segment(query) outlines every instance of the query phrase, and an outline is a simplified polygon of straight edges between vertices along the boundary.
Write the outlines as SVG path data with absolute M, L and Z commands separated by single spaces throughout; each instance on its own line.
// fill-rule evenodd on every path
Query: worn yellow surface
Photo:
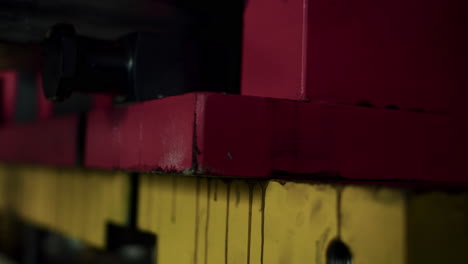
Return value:
M 91 245 L 98 247 L 103 247 L 105 242 L 105 230 L 107 222 L 113 222 L 117 224 L 125 224 L 128 214 L 129 179 L 127 174 L 119 172 L 107 172 L 72 169 L 50 169 L 38 167 L 28 167 L 0 167 L 0 196 L 4 198 L 2 208 L 6 207 L 5 200 L 12 211 L 29 222 L 84 241 Z
M 248 256 L 249 244 L 250 237 L 248 231 L 250 223 L 249 220 L 249 188 L 245 182 L 239 181 L 234 181 L 229 183 L 228 188 L 229 188 L 230 198 L 228 206 L 228 217 L 226 237 L 227 249 L 227 257 L 228 263 L 238 264 L 243 263 L 247 263 L 250 256 Z M 250 245 L 251 247 L 256 245 Z
M 282 185 L 276 182 L 271 182 L 268 186 L 265 200 L 266 204 L 265 211 L 265 238 L 264 263 L 281 264 L 286 263 L 297 264 L 306 262 L 315 263 L 325 263 L 325 251 L 329 241 L 336 237 L 337 233 L 337 200 L 336 189 L 332 187 L 324 185 L 316 185 L 289 183 Z
M 338 185 L 267 181 L 252 182 L 237 180 L 225 180 L 162 175 L 145 175 L 146 179 L 141 184 L 149 183 L 150 193 L 143 196 L 147 201 L 140 201 L 149 212 L 140 212 L 140 217 L 150 217 L 140 221 L 148 226 L 144 228 L 158 236 L 157 263 L 221 263 L 230 264 L 247 263 L 272 264 L 307 263 L 326 264 L 326 253 L 329 243 L 334 239 L 342 240 L 351 250 L 353 264 L 382 263 L 447 263 L 463 261 L 467 256 L 468 238 L 468 192 L 455 193 L 449 192 L 425 192 L 374 186 Z M 180 188 L 182 181 L 185 187 Z
M 342 240 L 351 248 L 353 259 L 353 263 L 360 264 L 387 264 L 405 263 L 407 245 L 406 240 L 406 201 L 404 193 L 400 191 L 386 188 L 348 186 L 341 189 L 341 197 L 340 233 Z
M 468 263 L 468 192 L 458 192 L 446 193 L 438 191 L 437 192 L 415 193 L 409 195 L 409 201 L 407 213 L 407 239 L 408 263 L 421 263 L 428 264 L 451 263 Z
M 9 176 L 9 175 L 8 171 L 4 165 L 3 167 L 0 163 L 0 211 L 2 211 L 6 209 L 8 205 L 7 198 L 7 187 L 8 185 L 7 180 Z
M 161 264 L 265 264 L 294 264 L 305 263 L 326 264 L 326 253 L 330 242 L 335 239 L 342 240 L 351 250 L 353 264 L 368 264 L 465 263 L 468 255 L 468 191 L 434 191 L 387 187 L 268 181 L 259 180 L 254 181 L 173 175 L 141 174 L 139 185 L 138 208 L 138 228 L 157 235 L 156 263 Z M 105 226 L 108 221 L 123 225 L 128 218 L 129 190 L 129 177 L 126 173 L 28 167 L 15 168 L 0 167 L 0 196 L 5 198 L 0 204 L 0 211 L 8 208 L 28 221 L 79 239 L 97 247 L 103 247 L 105 240 Z
M 8 205 L 8 181 L 9 173 L 8 169 L 4 166 L 0 165 L 0 211 L 5 210 L 7 209 Z
M 205 257 L 205 262 L 201 263 L 225 263 L 226 259 L 227 239 L 226 241 L 228 200 L 230 200 L 230 188 L 228 189 L 228 184 L 224 181 L 216 179 L 210 179 L 209 184 L 210 184 L 209 205 L 206 207 L 210 210 L 207 211 L 208 226 L 205 227 L 205 231 L 201 234 L 205 234 L 206 250 L 203 254 Z
M 151 210 L 149 205 L 152 200 L 149 196 L 151 192 L 150 187 L 150 179 L 152 178 L 145 176 L 141 176 L 139 182 L 138 202 L 139 201 L 138 207 L 139 207 L 137 220 L 138 222 L 137 224 L 141 230 L 150 231 L 151 214 Z
M 140 200 L 139 217 L 149 217 L 138 221 L 142 229 L 152 232 L 157 235 L 157 263 L 228 263 L 232 264 L 291 263 L 302 263 L 306 260 L 316 263 L 325 263 L 325 252 L 328 242 L 337 236 L 337 197 L 335 188 L 328 185 L 314 185 L 297 183 L 259 182 L 251 183 L 239 180 L 227 180 L 161 175 L 143 175 L 140 182 L 141 186 Z
M 150 194 L 144 197 L 155 197 L 157 198 L 146 203 L 146 208 L 152 208 L 153 210 L 148 216 L 155 220 L 149 221 L 149 230 L 158 234 L 158 242 L 157 255 L 160 263 L 193 263 L 196 259 L 195 251 L 196 247 L 195 233 L 197 232 L 196 224 L 196 205 L 198 201 L 197 197 L 200 187 L 200 180 L 193 177 L 182 180 L 180 178 L 167 175 L 158 175 L 150 178 L 154 183 L 150 184 L 153 188 L 149 189 Z M 145 206 L 138 209 L 144 210 Z

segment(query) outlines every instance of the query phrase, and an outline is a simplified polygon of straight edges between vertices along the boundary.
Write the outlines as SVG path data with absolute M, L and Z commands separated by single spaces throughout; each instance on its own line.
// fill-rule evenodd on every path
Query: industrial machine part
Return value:
M 4 20 L 4 28 L 0 33 L 0 40 L 18 43 L 38 43 L 44 45 L 43 72 L 44 91 L 47 98 L 58 101 L 66 99 L 74 92 L 120 94 L 128 101 L 140 101 L 196 91 L 212 91 L 230 93 L 240 93 L 240 55 L 244 2 L 236 0 L 219 3 L 210 0 L 198 2 L 180 0 L 170 1 L 121 1 L 117 4 L 112 1 L 105 1 L 98 4 L 93 1 L 60 1 L 56 0 L 22 1 L 9 0 L 1 3 L 0 19 Z M 101 20 L 107 23 L 99 23 L 93 20 L 100 11 Z M 74 10 L 86 11 L 75 15 Z
M 2 216 L 11 212 L 14 218 L 79 241 L 85 247 L 118 254 L 159 264 L 278 263 L 354 264 L 371 263 L 461 263 L 468 258 L 468 195 L 466 166 L 468 143 L 466 76 L 466 25 L 466 1 L 456 0 L 405 1 L 337 0 L 249 0 L 243 25 L 242 94 L 238 95 L 198 92 L 116 107 L 97 104 L 84 113 L 58 117 L 54 115 L 25 124 L 5 123 L 0 129 L 0 249 L 8 233 L 16 235 L 2 224 Z M 8 8 L 28 16 L 36 27 L 29 32 L 13 19 L 2 25 L 18 26 L 18 40 L 2 31 L 0 39 L 46 46 L 46 77 L 56 83 L 46 88 L 53 99 L 62 100 L 74 92 L 104 92 L 123 95 L 128 100 L 144 100 L 201 89 L 224 92 L 236 85 L 242 15 L 233 6 L 242 2 L 178 0 L 119 1 L 35 0 L 21 3 L 34 3 L 36 12 L 28 13 L 28 4 Z M 9 78 L 22 72 L 14 67 L 11 76 L 0 76 L 7 88 L 4 97 L 23 101 L 21 78 Z M 26 116 L 10 105 L 4 105 L 2 115 L 15 119 Z M 26 241 L 24 245 L 34 253 L 39 243 Z M 180 86 L 174 85 L 193 76 L 199 78 Z M 44 12 L 60 2 L 59 12 Z M 158 8 L 141 8 L 150 3 L 158 3 Z M 147 21 L 139 25 L 135 13 Z M 51 27 L 46 42 L 42 43 L 43 35 Z M 37 41 L 31 37 L 41 30 Z M 45 15 L 47 23 L 39 23 Z M 174 73 L 171 80 L 166 72 Z
M 87 93 L 109 93 L 122 95 L 126 101 L 140 101 L 197 91 L 211 91 L 235 93 L 239 93 L 239 86 L 230 85 L 229 59 L 215 49 L 225 49 L 221 47 L 213 47 L 211 40 L 205 38 L 197 32 L 184 27 L 169 27 L 158 32 L 145 33 L 141 32 L 129 34 L 115 41 L 98 40 L 77 35 L 72 25 L 61 24 L 52 28 L 45 42 L 45 58 L 43 72 L 43 86 L 46 97 L 55 101 L 60 101 L 70 96 L 75 91 Z

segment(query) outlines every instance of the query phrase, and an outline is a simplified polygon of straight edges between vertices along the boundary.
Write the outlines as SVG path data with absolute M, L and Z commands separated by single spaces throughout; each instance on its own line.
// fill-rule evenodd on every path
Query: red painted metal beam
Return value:
M 260 177 L 279 175 L 338 175 L 349 179 L 461 181 L 468 181 L 468 175 L 464 171 L 465 150 L 468 144 L 465 138 L 466 128 L 461 120 L 445 115 L 409 112 L 394 110 L 360 107 L 322 104 L 239 96 L 204 93 L 197 93 L 151 101 L 121 109 L 91 112 L 88 118 L 85 165 L 92 168 L 123 169 L 145 171 L 172 171 L 231 176 Z
M 88 114 L 86 131 L 85 166 L 89 167 L 109 169 L 113 168 L 133 170 L 147 170 L 182 171 L 192 168 L 192 160 L 194 129 L 194 121 L 196 101 L 197 96 L 193 94 L 189 94 L 153 101 L 143 102 L 129 107 L 112 109 L 103 109 L 92 111 Z
M 84 167 L 92 168 L 193 173 L 224 176 L 265 177 L 293 177 L 298 175 L 308 177 L 338 176 L 348 179 L 391 180 L 418 180 L 456 182 L 468 181 L 464 166 L 467 157 L 468 141 L 465 136 L 468 131 L 463 118 L 444 115 L 362 107 L 311 103 L 253 97 L 203 93 L 197 93 L 151 101 L 127 107 L 112 109 L 97 109 L 89 113 L 86 126 Z M 33 123 L 0 128 L 0 160 L 9 163 L 29 163 L 68 167 L 75 166 L 78 155 L 78 118 L 72 117 L 48 119 Z
M 78 149 L 78 120 L 77 116 L 68 116 L 59 118 L 43 120 L 39 122 L 6 126 L 0 128 L 0 162 L 10 163 L 33 164 L 46 165 L 64 167 L 72 167 L 76 165 Z
M 403 1 L 387 0 L 377 1 L 367 0 L 249 0 L 245 14 L 242 77 L 242 94 L 247 95 L 354 105 L 362 103 L 383 107 L 391 105 L 406 110 L 419 108 L 431 112 L 466 113 L 467 88 L 468 56 L 468 36 L 465 32 L 468 24 L 468 2 L 461 0 L 407 0 Z

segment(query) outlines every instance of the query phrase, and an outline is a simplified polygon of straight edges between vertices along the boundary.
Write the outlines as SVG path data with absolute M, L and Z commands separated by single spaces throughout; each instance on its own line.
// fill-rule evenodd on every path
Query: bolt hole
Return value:
M 335 239 L 329 245 L 326 253 L 327 263 L 328 264 L 352 264 L 352 257 L 351 252 L 347 246 L 341 240 Z

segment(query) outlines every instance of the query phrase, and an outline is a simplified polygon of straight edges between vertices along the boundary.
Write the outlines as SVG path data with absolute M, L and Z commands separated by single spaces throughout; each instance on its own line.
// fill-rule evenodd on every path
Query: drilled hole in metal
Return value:
M 336 240 L 331 241 L 326 252 L 327 264 L 352 264 L 352 256 L 351 252 L 347 246 L 348 245 L 344 244 L 341 240 L 336 239 Z

